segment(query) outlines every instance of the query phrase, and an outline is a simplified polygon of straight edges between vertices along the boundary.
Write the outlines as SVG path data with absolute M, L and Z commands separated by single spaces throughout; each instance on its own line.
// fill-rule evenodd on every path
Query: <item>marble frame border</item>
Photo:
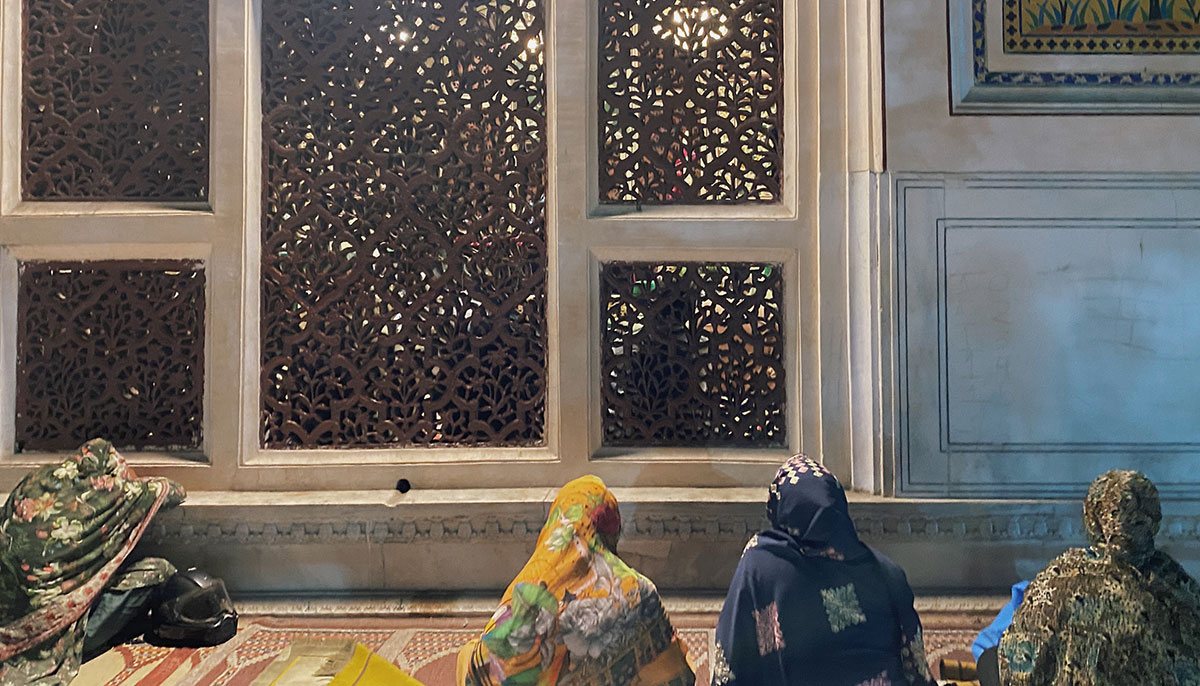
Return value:
M 986 0 L 948 0 L 948 44 L 950 67 L 950 114 L 956 115 L 1003 114 L 1194 114 L 1200 111 L 1200 72 L 1158 73 L 1107 71 L 1083 72 L 1046 71 L 1011 71 L 993 70 L 989 67 L 986 30 Z

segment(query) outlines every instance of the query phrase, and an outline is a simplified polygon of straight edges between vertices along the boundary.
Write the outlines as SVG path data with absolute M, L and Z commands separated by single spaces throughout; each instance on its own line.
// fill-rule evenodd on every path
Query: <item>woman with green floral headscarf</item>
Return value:
M 98 439 L 86 443 L 76 454 L 58 463 L 41 467 L 24 478 L 12 492 L 0 513 L 0 684 L 36 684 L 40 686 L 67 684 L 78 674 L 90 610 L 107 597 L 160 585 L 175 572 L 165 560 L 148 559 L 122 567 L 157 511 L 183 502 L 183 488 L 164 478 L 138 479 L 109 442 Z

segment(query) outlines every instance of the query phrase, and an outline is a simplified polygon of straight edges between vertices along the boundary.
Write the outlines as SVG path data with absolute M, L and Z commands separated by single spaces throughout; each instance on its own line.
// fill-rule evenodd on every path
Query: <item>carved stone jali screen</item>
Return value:
M 779 265 L 739 263 L 718 264 L 693 262 L 669 264 L 616 262 L 601 266 L 602 325 L 601 380 L 603 403 L 603 442 L 608 446 L 775 447 L 786 443 L 785 398 L 783 355 L 782 278 Z
M 600 0 L 599 71 L 599 186 L 601 203 L 675 204 L 771 202 L 779 200 L 782 156 L 782 0 Z
M 197 201 L 207 199 L 209 151 L 209 40 L 207 0 L 24 0 L 22 111 L 22 197 L 28 200 L 152 200 Z
M 261 348 L 261 442 L 266 448 L 450 445 L 520 446 L 543 443 L 546 383 L 546 134 L 543 8 L 538 0 L 263 0 L 263 160 Z
M 23 262 L 19 267 L 17 305 L 16 435 L 18 450 L 69 450 L 94 437 L 105 437 L 122 448 L 198 449 L 202 438 L 205 296 L 205 271 L 196 261 Z

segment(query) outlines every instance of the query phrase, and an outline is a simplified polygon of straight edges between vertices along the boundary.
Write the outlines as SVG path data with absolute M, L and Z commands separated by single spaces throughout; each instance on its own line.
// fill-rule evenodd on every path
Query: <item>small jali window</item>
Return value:
M 202 264 L 192 261 L 131 260 L 84 262 L 24 262 L 19 264 L 16 396 L 16 435 L 18 451 L 69 450 L 95 437 L 107 438 L 120 448 L 184 450 L 199 450 L 202 442 L 205 297 L 205 272 Z
M 786 444 L 781 267 L 774 264 L 688 262 L 671 264 L 613 262 L 601 266 L 602 326 L 601 371 L 604 444 L 609 446 L 778 447 Z
M 601 0 L 599 45 L 600 199 L 601 203 L 676 204 L 778 202 L 782 169 L 782 0 Z
M 204 201 L 209 195 L 209 13 L 207 0 L 122 0 L 108 3 L 88 0 L 24 0 L 22 112 L 22 195 L 26 200 Z

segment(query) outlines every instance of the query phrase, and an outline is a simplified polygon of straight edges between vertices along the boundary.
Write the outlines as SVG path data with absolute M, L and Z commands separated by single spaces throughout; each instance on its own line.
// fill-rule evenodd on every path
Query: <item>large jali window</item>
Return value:
M 261 342 L 262 442 L 265 447 L 396 446 L 419 444 L 532 445 L 544 441 L 546 382 L 546 133 L 543 9 L 537 0 L 386 0 L 382 1 L 268 0 L 263 5 L 263 180 Z

